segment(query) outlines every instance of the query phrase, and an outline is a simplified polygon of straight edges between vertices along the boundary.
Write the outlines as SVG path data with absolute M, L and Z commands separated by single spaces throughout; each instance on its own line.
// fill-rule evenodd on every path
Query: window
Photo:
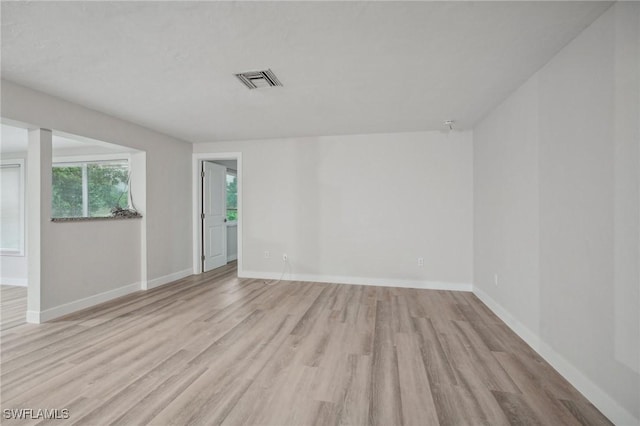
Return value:
M 24 171 L 24 160 L 8 160 L 0 163 L 0 183 L 1 187 L 0 200 L 0 253 L 4 255 L 24 255 Z
M 110 217 L 114 207 L 129 208 L 128 180 L 129 172 L 128 160 L 111 160 L 109 161 L 96 161 L 57 163 L 53 164 L 52 189 L 52 218 L 84 217 Z
M 232 222 L 237 221 L 237 216 L 238 212 L 237 205 L 237 176 L 231 172 L 227 170 L 226 181 L 227 210 L 227 221 Z

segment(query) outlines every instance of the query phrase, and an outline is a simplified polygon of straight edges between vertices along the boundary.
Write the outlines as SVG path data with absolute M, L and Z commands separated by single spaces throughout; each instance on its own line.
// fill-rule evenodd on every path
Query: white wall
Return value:
M 478 294 L 617 424 L 629 424 L 640 419 L 640 209 L 639 205 L 640 65 L 640 4 L 620 2 L 613 6 L 479 124 L 474 130 L 474 249 L 475 283 Z M 499 278 L 497 287 L 493 279 L 497 272 Z
M 0 272 L 1 270 L 0 280 L 1 284 L 8 285 L 23 286 L 27 286 L 27 262 L 25 254 L 21 256 L 3 255 L 0 258 Z
M 56 223 L 49 223 L 46 233 L 48 240 L 43 242 L 49 250 L 43 257 L 43 269 L 46 275 L 41 289 L 42 311 L 51 311 L 65 304 L 110 292 L 131 285 L 140 290 L 140 249 L 141 219 L 122 220 Z
M 470 133 L 424 132 L 420 133 L 385 134 L 194 144 L 194 153 L 242 152 L 242 248 L 243 275 L 278 278 L 283 270 L 282 253 L 288 253 L 292 273 L 285 278 L 350 282 L 382 283 L 423 287 L 470 288 L 472 277 L 472 149 Z M 417 265 L 417 257 L 424 257 L 424 268 Z M 271 258 L 265 260 L 264 251 L 270 251 Z
M 238 251 L 238 227 L 236 223 L 232 224 L 227 224 L 227 261 L 229 262 L 237 259 Z
M 146 153 L 146 199 L 144 207 L 145 227 L 139 220 L 102 222 L 44 223 L 41 232 L 46 246 L 41 255 L 43 264 L 41 298 L 41 310 L 55 311 L 58 306 L 103 293 L 118 294 L 116 290 L 146 280 L 155 285 L 173 280 L 191 273 L 191 145 L 173 138 L 57 98 L 2 80 L 2 117 L 8 119 L 28 124 L 32 127 L 46 128 L 138 149 Z M 141 263 L 146 256 L 146 269 Z

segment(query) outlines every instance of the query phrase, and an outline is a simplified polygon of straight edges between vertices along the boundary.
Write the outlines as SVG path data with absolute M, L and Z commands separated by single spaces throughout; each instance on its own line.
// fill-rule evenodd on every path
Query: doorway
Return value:
M 242 166 L 240 153 L 218 153 L 214 154 L 194 154 L 193 159 L 194 179 L 193 183 L 194 215 L 193 251 L 194 255 L 193 266 L 193 272 L 197 274 L 220 268 L 237 260 L 237 271 L 241 272 L 242 258 Z

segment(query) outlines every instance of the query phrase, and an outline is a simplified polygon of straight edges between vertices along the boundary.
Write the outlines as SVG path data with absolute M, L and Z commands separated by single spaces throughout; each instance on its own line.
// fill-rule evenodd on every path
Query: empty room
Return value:
M 0 423 L 10 425 L 622 425 L 640 425 L 640 1 L 1 1 L 0 164 Z

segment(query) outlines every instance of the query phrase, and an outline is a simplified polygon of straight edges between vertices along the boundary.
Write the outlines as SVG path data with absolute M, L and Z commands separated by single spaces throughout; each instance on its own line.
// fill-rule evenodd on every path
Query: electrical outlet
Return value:
M 424 265 L 424 258 L 422 257 L 418 257 L 417 259 L 417 263 L 419 267 L 423 267 Z
M 264 258 L 266 259 L 270 258 L 270 252 L 268 251 L 264 251 Z
M 499 282 L 499 278 L 497 273 L 495 273 L 494 276 L 494 285 L 497 286 L 498 286 Z
M 289 261 L 288 260 L 288 258 L 287 254 L 283 254 L 282 256 L 282 260 L 285 262 Z

